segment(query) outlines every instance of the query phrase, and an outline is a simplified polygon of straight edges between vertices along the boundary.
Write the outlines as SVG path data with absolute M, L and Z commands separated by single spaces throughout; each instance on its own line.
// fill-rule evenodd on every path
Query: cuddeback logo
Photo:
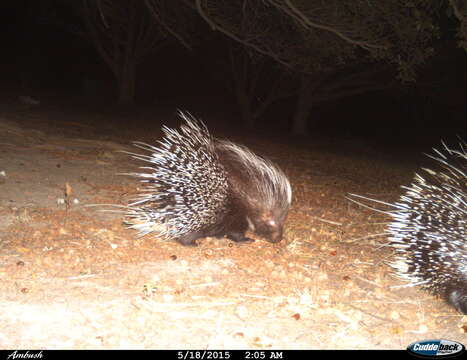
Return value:
M 443 357 L 456 356 L 460 355 L 466 350 L 464 345 L 454 341 L 439 339 L 438 340 L 434 339 L 435 340 L 427 340 L 415 342 L 411 344 L 407 347 L 407 350 L 414 355 L 422 357 Z

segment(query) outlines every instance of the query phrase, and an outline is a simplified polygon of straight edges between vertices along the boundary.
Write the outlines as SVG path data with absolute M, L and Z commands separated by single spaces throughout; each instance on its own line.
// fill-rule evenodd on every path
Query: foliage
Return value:
M 197 10 L 213 28 L 218 30 L 263 54 L 267 55 L 286 66 L 305 73 L 313 73 L 333 70 L 352 62 L 386 61 L 396 65 L 399 71 L 399 76 L 405 80 L 414 80 L 416 66 L 425 62 L 434 53 L 430 43 L 439 34 L 433 16 L 439 8 L 436 1 L 422 0 L 387 0 L 383 1 L 367 0 L 344 1 L 340 0 L 249 0 L 240 1 L 219 0 L 196 0 Z

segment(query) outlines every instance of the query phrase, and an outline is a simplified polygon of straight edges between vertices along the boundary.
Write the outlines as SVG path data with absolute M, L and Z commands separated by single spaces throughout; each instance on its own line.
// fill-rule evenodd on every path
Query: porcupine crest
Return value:
M 222 163 L 228 174 L 228 179 L 233 194 L 238 197 L 240 202 L 245 210 L 250 229 L 272 242 L 281 241 L 283 225 L 291 203 L 292 191 L 288 179 L 279 167 L 270 161 L 255 154 L 245 147 L 228 141 L 217 141 L 216 150 Z
M 462 143 L 459 151 L 452 150 L 444 145 L 444 151 L 436 151 L 436 157 L 430 156 L 439 163 L 441 168 L 438 172 L 430 169 L 423 169 L 426 173 L 424 177 L 417 174 L 410 187 L 405 187 L 406 193 L 393 205 L 397 210 L 389 213 L 394 219 L 388 226 L 391 243 L 396 249 L 396 258 L 391 264 L 401 278 L 408 280 L 411 285 L 419 285 L 436 294 L 443 296 L 450 303 L 463 313 L 467 313 L 467 232 L 466 228 L 467 208 L 467 184 L 466 167 L 467 157 L 465 149 L 465 143 Z
M 219 162 L 211 136 L 205 126 L 189 115 L 179 112 L 185 123 L 179 131 L 163 126 L 164 138 L 157 147 L 141 143 L 135 143 L 136 146 L 148 151 L 149 155 L 133 154 L 133 157 L 150 164 L 143 168 L 144 172 L 130 174 L 141 179 L 144 184 L 142 192 L 136 200 L 129 205 L 129 211 L 127 215 L 127 222 L 142 235 L 154 232 L 169 239 L 177 238 L 185 234 L 197 231 L 218 221 L 219 217 L 226 212 L 228 188 L 225 170 Z

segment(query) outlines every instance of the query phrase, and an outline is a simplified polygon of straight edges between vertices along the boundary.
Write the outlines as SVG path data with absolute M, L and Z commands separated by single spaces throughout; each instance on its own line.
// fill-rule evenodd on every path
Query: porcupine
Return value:
M 274 243 L 282 240 L 284 223 L 291 203 L 292 192 L 289 180 L 279 167 L 270 161 L 255 154 L 245 147 L 229 141 L 214 138 L 203 123 L 195 119 L 190 114 L 179 111 L 179 115 L 184 121 L 179 130 L 163 127 L 164 136 L 157 147 L 142 143 L 134 143 L 138 147 L 148 151 L 150 155 L 132 154 L 134 158 L 144 161 L 150 166 L 142 167 L 143 172 L 130 174 L 140 179 L 143 183 L 143 187 L 137 199 L 129 204 L 125 221 L 142 235 L 153 232 L 166 238 L 176 240 L 182 244 L 196 246 L 196 239 L 210 236 L 217 237 L 226 237 L 236 242 L 249 242 L 254 241 L 244 235 L 248 229 L 269 241 Z
M 386 212 L 393 218 L 387 228 L 390 244 L 396 251 L 395 259 L 390 263 L 399 277 L 407 281 L 412 286 L 418 285 L 436 295 L 440 296 L 462 313 L 467 315 L 467 232 L 466 228 L 467 216 L 467 158 L 465 142 L 461 141 L 460 150 L 453 150 L 443 144 L 444 148 L 441 152 L 435 149 L 436 156 L 427 155 L 436 161 L 440 170 L 424 169 L 424 176 L 417 174 L 409 187 L 404 187 L 405 193 L 393 204 L 388 204 L 394 209 Z M 366 199 L 382 203 L 381 201 L 365 198 Z M 364 197 L 352 194 L 360 198 Z

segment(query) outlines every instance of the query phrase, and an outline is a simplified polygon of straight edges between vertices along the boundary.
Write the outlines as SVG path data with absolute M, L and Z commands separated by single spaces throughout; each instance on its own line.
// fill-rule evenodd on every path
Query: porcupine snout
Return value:
M 253 231 L 258 235 L 263 238 L 267 241 L 273 243 L 277 243 L 281 241 L 283 237 L 283 230 L 286 217 L 287 214 L 278 216 L 274 216 L 272 211 L 254 218 L 252 219 L 257 219 L 253 221 L 248 217 L 249 229 Z

